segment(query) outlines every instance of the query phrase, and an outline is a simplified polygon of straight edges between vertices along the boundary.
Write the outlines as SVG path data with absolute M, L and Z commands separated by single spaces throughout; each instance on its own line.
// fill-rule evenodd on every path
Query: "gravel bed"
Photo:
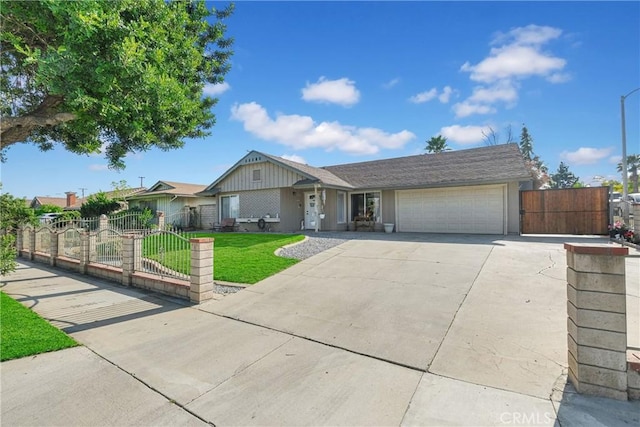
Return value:
M 348 239 L 333 237 L 325 236 L 322 237 L 308 236 L 306 240 L 300 243 L 281 249 L 278 256 L 289 258 L 293 258 L 303 260 L 331 248 L 346 242 L 350 240 Z

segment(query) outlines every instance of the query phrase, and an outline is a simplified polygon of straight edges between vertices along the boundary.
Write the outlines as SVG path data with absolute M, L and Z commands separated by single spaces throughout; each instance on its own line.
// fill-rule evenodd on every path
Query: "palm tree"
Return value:
M 426 151 L 430 153 L 439 153 L 445 151 L 449 151 L 452 149 L 447 146 L 447 138 L 442 136 L 443 135 L 439 135 L 429 139 L 425 148 Z
M 627 166 L 628 170 L 631 174 L 631 183 L 633 187 L 633 193 L 639 193 L 639 178 L 638 171 L 640 168 L 640 155 L 633 154 L 628 156 L 627 157 Z M 622 163 L 619 163 L 617 169 L 618 172 L 622 172 Z

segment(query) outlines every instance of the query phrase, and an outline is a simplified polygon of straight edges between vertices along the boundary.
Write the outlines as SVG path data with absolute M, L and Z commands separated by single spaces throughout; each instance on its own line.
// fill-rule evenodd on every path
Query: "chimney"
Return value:
M 66 192 L 66 207 L 68 208 L 73 207 L 76 203 L 76 193 L 74 192 Z

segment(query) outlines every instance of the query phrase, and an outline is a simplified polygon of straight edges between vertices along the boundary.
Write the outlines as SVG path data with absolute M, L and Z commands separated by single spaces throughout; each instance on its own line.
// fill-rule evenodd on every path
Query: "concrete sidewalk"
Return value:
M 437 242 L 414 239 L 405 241 L 352 241 L 307 260 L 244 291 L 195 307 L 137 290 L 24 262 L 16 272 L 4 278 L 2 290 L 44 316 L 86 346 L 2 363 L 2 423 L 8 425 L 183 425 L 211 423 L 217 425 L 536 425 L 632 425 L 640 422 L 640 404 L 576 395 L 566 383 L 566 316 L 562 243 L 522 240 L 480 240 L 462 246 L 445 240 Z

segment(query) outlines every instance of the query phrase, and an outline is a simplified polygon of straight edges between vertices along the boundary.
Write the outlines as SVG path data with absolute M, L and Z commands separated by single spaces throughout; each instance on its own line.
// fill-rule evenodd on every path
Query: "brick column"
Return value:
M 569 378 L 579 393 L 595 395 L 623 400 L 627 400 L 626 350 L 627 345 L 626 330 L 625 261 L 629 248 L 604 244 L 600 245 L 570 244 L 566 243 L 563 247 L 567 250 L 568 344 Z
M 102 214 L 99 218 L 99 225 L 98 230 L 95 231 L 99 233 L 101 231 L 109 229 L 108 228 L 108 222 L 109 224 L 108 218 L 106 215 Z
M 158 211 L 156 212 L 158 224 L 158 230 L 164 230 L 165 228 L 165 219 L 164 212 L 160 211 Z
M 53 267 L 57 266 L 56 265 L 56 259 L 58 255 L 59 235 L 60 234 L 52 230 L 51 232 L 50 230 L 50 245 L 49 249 L 50 259 L 50 265 Z
M 17 231 L 16 238 L 16 246 L 18 258 L 22 256 L 21 252 L 24 248 L 24 237 L 23 235 L 25 230 L 24 227 L 20 226 Z
M 213 275 L 214 238 L 194 238 L 189 240 L 191 244 L 190 299 L 192 303 L 200 303 L 213 298 L 213 288 L 214 290 Z
M 79 272 L 83 274 L 87 274 L 87 267 L 90 260 L 90 233 L 85 231 L 80 233 L 81 244 L 80 245 L 80 259 Z
M 29 229 L 29 258 L 32 262 L 34 259 L 34 254 L 36 246 L 36 233 L 34 228 Z
M 135 244 L 134 246 L 135 239 L 135 235 L 123 235 L 122 238 L 122 284 L 126 286 L 130 286 L 132 282 L 131 277 L 134 271 L 135 249 Z

